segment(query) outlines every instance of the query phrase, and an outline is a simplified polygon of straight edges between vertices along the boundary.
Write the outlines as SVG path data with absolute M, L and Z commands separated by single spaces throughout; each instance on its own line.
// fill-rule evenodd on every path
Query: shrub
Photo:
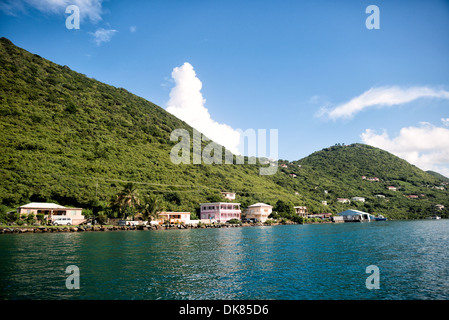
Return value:
M 40 213 L 36 214 L 36 217 L 39 222 L 42 222 L 44 219 L 45 215 L 43 213 Z

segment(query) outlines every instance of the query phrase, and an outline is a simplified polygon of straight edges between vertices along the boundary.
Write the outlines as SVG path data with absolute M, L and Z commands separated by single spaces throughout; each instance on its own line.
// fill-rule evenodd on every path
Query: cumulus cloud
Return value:
M 206 101 L 201 93 L 202 83 L 196 75 L 194 68 L 190 63 L 186 62 L 181 66 L 174 68 L 172 72 L 172 77 L 176 85 L 171 90 L 169 99 L 166 110 L 187 123 L 207 137 L 225 147 L 235 154 L 239 154 L 240 135 L 239 131 L 234 129 L 226 124 L 219 123 L 213 120 L 208 110 L 205 106 Z
M 45 13 L 58 14 L 64 14 L 67 6 L 72 5 L 78 6 L 80 10 L 80 20 L 87 18 L 93 22 L 97 22 L 101 20 L 102 10 L 102 0 L 5 0 L 0 3 L 0 10 L 11 15 L 16 15 L 21 12 L 26 12 L 28 8 L 33 8 Z
M 101 29 L 97 29 L 94 33 L 90 33 L 93 35 L 96 42 L 98 46 L 102 44 L 101 43 L 105 42 L 109 42 L 114 34 L 118 31 L 117 30 L 100 28 Z
M 356 114 L 370 107 L 386 107 L 408 103 L 420 98 L 432 98 L 449 99 L 449 91 L 435 89 L 428 87 L 419 87 L 403 88 L 397 86 L 387 87 L 372 88 L 358 96 L 345 103 L 341 104 L 330 110 L 328 108 L 320 110 L 320 116 L 327 115 L 330 119 L 335 120 L 341 118 L 346 119 L 351 118 Z
M 412 126 L 401 129 L 398 136 L 391 138 L 386 130 L 379 134 L 369 128 L 361 134 L 361 138 L 364 143 L 386 150 L 411 163 L 424 170 L 432 170 L 449 177 L 449 128 L 435 126 L 429 123 L 422 123 L 418 126 Z

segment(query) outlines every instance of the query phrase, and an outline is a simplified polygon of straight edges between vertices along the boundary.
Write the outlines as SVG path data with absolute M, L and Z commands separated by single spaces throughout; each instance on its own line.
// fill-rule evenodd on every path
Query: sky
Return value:
M 449 1 L 347 0 L 343 1 L 319 0 L 226 0 L 150 0 L 144 1 L 92 0 L 0 0 L 0 36 L 8 38 L 16 45 L 54 62 L 113 86 L 121 87 L 162 107 L 235 153 L 246 153 L 241 140 L 245 132 L 267 133 L 267 146 L 271 130 L 277 130 L 278 138 L 265 154 L 257 149 L 257 155 L 270 157 L 276 153 L 278 158 L 293 161 L 335 144 L 365 143 L 388 151 L 425 170 L 433 170 L 449 176 Z

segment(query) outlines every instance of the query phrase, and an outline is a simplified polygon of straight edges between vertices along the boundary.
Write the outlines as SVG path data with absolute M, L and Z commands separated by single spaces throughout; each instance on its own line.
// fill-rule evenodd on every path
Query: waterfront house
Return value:
M 232 201 L 233 200 L 237 199 L 236 198 L 236 193 L 228 192 L 221 192 L 222 196 L 227 199 Z
M 297 215 L 304 217 L 308 214 L 307 209 L 307 207 L 305 206 L 295 206 L 294 208 Z
M 352 201 L 365 202 L 365 198 L 363 197 L 354 197 L 353 196 Z
M 240 203 L 214 202 L 216 203 L 204 203 L 200 204 L 200 220 L 214 220 L 218 222 L 225 222 L 231 219 L 240 219 L 241 217 Z
M 347 222 L 357 222 L 370 221 L 374 221 L 375 217 L 371 215 L 368 213 L 357 210 L 351 209 L 350 209 L 337 214 L 340 216 L 342 216 L 344 221 Z
M 158 221 L 162 223 L 166 221 L 167 221 L 172 224 L 182 223 L 187 224 L 189 224 L 191 220 L 190 219 L 191 213 L 189 212 L 160 212 Z
M 330 219 L 332 217 L 332 213 L 320 213 L 318 214 L 310 214 L 306 217 L 309 218 L 315 218 L 326 219 Z
M 50 203 L 32 202 L 17 208 L 17 213 L 22 214 L 20 215 L 27 214 L 44 214 L 44 219 L 52 222 L 57 219 L 64 218 L 71 218 L 73 225 L 79 225 L 86 220 L 82 214 L 82 208 L 70 208 L 59 205 L 54 203 Z
M 337 202 L 342 203 L 350 203 L 350 200 L 346 198 L 337 198 Z
M 257 204 L 250 205 L 245 212 L 246 214 L 246 218 L 251 219 L 256 219 L 260 222 L 265 222 L 268 218 L 268 217 L 272 212 L 272 206 L 264 203 L 255 203 Z

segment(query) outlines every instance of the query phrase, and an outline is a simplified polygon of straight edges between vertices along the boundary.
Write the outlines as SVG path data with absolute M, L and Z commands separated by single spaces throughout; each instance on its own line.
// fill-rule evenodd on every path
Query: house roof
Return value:
M 200 203 L 200 205 L 216 205 L 227 204 L 240 205 L 240 203 L 228 202 L 216 202 L 212 203 Z
M 254 204 L 247 207 L 257 207 L 264 206 L 271 207 L 273 206 L 263 203 L 258 203 Z
M 44 208 L 57 209 L 55 208 L 61 209 L 65 209 L 66 207 L 53 203 L 45 203 L 37 202 L 33 202 L 19 207 L 22 208 Z
M 338 214 L 341 216 L 346 215 L 355 215 L 368 214 L 367 212 L 363 212 L 358 210 L 350 209 L 345 211 L 344 211 Z

